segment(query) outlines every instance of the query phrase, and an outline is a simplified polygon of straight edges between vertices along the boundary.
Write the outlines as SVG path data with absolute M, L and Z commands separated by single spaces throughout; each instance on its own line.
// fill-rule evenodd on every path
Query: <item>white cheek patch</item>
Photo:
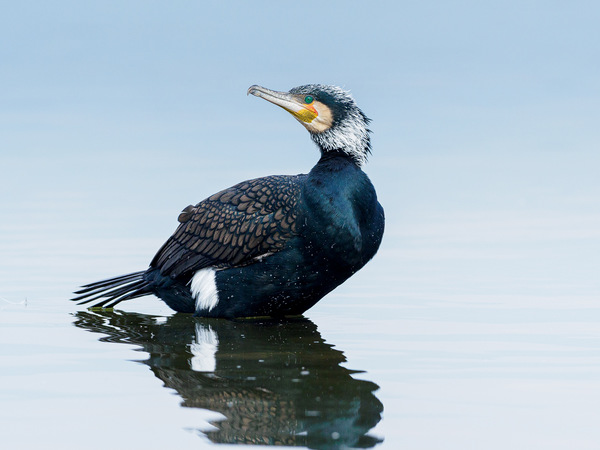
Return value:
M 216 271 L 211 268 L 207 268 L 199 270 L 195 273 L 191 281 L 190 286 L 191 293 L 196 302 L 196 312 L 206 311 L 210 311 L 218 304 L 219 300 L 218 293 L 216 285 L 215 276 Z
M 315 101 L 314 106 L 318 113 L 318 115 L 312 122 L 308 123 L 300 122 L 305 126 L 309 132 L 314 133 L 321 133 L 331 128 L 333 121 L 333 116 L 331 110 L 327 106 L 322 103 Z
M 205 326 L 199 323 L 196 323 L 195 330 L 195 340 L 190 346 L 190 350 L 193 355 L 189 362 L 191 369 L 198 372 L 214 372 L 216 367 L 216 360 L 215 356 L 218 349 L 219 340 L 216 334 L 209 325 Z

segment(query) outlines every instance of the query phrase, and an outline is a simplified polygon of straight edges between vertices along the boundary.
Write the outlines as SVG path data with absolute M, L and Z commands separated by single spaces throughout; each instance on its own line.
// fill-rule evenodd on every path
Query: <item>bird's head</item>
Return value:
M 365 163 L 371 149 L 368 125 L 370 121 L 358 107 L 349 92 L 335 86 L 314 84 L 296 87 L 287 92 L 274 91 L 255 85 L 248 88 L 248 93 L 264 99 L 283 108 L 294 116 L 309 132 L 313 140 L 325 155 L 328 152 L 341 152 L 347 154 L 360 166 Z

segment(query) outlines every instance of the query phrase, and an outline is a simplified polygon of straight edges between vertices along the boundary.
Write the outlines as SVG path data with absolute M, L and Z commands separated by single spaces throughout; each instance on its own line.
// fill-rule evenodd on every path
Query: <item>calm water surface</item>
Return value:
M 383 407 L 373 392 L 380 389 L 375 383 L 353 378 L 354 371 L 341 366 L 346 360 L 342 352 L 325 343 L 313 322 L 307 319 L 279 322 L 241 322 L 197 319 L 184 315 L 176 315 L 166 319 L 133 313 L 81 312 L 76 314 L 75 326 L 104 335 L 100 341 L 136 344 L 150 356 L 143 361 L 166 387 L 175 390 L 182 399 L 182 407 L 201 408 L 219 413 L 224 417 L 211 422 L 215 429 L 198 429 L 198 434 L 205 434 L 212 443 L 307 446 L 313 448 L 344 447 L 371 447 L 381 440 L 365 434 L 380 421 Z

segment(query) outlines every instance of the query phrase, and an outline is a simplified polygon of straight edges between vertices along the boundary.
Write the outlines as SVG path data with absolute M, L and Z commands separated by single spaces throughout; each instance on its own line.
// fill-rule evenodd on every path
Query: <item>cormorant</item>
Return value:
M 321 152 L 321 158 L 308 174 L 272 176 L 245 181 L 215 194 L 196 205 L 187 206 L 178 217 L 180 224 L 174 233 L 160 249 L 146 270 L 85 285 L 73 300 L 99 307 L 111 307 L 123 301 L 151 294 L 158 296 L 174 310 L 206 317 L 225 317 L 280 316 L 301 314 L 366 264 L 377 252 L 384 231 L 384 212 L 377 200 L 375 189 L 361 167 L 366 161 L 371 149 L 368 125 L 370 121 L 358 107 L 349 93 L 335 86 L 312 84 L 294 88 L 287 92 L 277 92 L 255 85 L 248 88 L 248 93 L 264 99 L 290 112 L 308 131 Z

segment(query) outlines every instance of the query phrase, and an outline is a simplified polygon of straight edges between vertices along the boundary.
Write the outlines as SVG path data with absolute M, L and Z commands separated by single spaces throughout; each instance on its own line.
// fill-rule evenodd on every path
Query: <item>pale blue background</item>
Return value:
M 600 8 L 597 2 L 510 1 L 494 2 L 375 2 L 27 1 L 4 3 L 0 9 L 0 269 L 0 397 L 3 440 L 13 448 L 37 448 L 43 435 L 51 435 L 65 448 L 78 448 L 100 416 L 108 429 L 86 445 L 90 448 L 133 437 L 148 449 L 162 441 L 196 448 L 202 441 L 180 431 L 193 412 L 185 410 L 148 375 L 126 360 L 139 357 L 123 347 L 109 352 L 102 343 L 70 326 L 68 295 L 78 284 L 143 268 L 175 227 L 178 211 L 237 181 L 262 175 L 307 172 L 318 156 L 304 129 L 282 111 L 245 93 L 252 83 L 283 91 L 304 83 L 337 84 L 350 90 L 372 120 L 374 153 L 366 168 L 387 211 L 387 230 L 381 252 L 363 271 L 307 313 L 327 340 L 346 353 L 349 367 L 366 371 L 365 378 L 380 384 L 385 417 L 374 431 L 388 448 L 596 448 L 600 438 L 600 123 Z M 169 314 L 158 302 L 144 298 L 128 306 L 137 311 Z M 75 401 L 92 384 L 98 397 L 82 416 Z M 139 433 L 125 417 L 139 417 Z M 40 434 L 28 433 L 33 423 Z

